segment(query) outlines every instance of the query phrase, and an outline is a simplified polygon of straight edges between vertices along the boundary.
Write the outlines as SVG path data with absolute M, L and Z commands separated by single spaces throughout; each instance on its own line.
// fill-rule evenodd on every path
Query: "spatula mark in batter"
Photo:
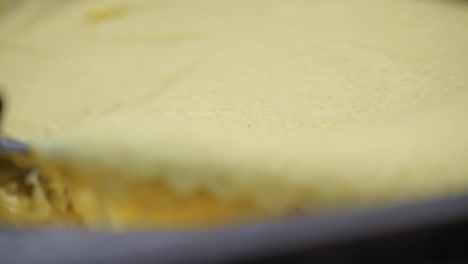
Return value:
M 131 109 L 137 106 L 141 106 L 150 103 L 162 94 L 169 89 L 182 78 L 187 75 L 199 65 L 200 65 L 202 60 L 198 59 L 176 71 L 170 74 L 161 77 L 163 89 L 160 89 L 156 92 L 146 94 L 139 99 L 137 99 L 130 103 L 125 105 L 124 107 L 119 106 L 115 106 L 102 113 L 101 117 L 107 117 L 114 114 L 126 111 L 127 109 Z
M 86 19 L 90 22 L 100 22 L 107 21 L 109 20 L 118 18 L 129 13 L 131 5 L 127 4 L 113 4 L 115 5 L 111 5 L 102 7 L 96 7 L 87 11 L 86 15 Z

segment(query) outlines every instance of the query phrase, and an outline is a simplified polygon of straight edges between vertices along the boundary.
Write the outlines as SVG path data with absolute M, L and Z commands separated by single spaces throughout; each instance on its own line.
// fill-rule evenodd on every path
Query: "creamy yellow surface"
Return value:
M 0 20 L 0 77 L 9 100 L 9 110 L 5 126 L 7 133 L 32 144 L 43 174 L 65 179 L 79 178 L 113 190 L 109 185 L 152 182 L 163 185 L 169 196 L 196 197 L 200 191 L 209 194 L 209 200 L 228 204 L 248 201 L 242 212 L 261 211 L 269 215 L 283 214 L 294 207 L 309 211 L 379 204 L 452 194 L 468 190 L 468 86 L 468 6 L 463 1 L 367 0 L 290 1 L 254 0 L 227 1 L 215 0 L 182 0 L 30 1 L 10 9 Z M 161 198 L 149 195 L 148 200 Z

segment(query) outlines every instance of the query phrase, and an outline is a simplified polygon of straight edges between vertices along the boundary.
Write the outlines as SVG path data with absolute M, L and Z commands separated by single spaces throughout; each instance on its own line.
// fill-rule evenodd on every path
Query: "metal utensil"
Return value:
M 4 110 L 5 106 L 5 102 L 2 96 L 0 94 L 0 153 L 3 154 L 20 155 L 29 153 L 29 149 L 28 145 L 20 141 L 5 137 L 3 131 L 3 126 L 2 126 Z
M 28 145 L 19 141 L 9 138 L 1 138 L 0 141 L 0 152 L 2 152 L 8 154 L 27 154 L 29 153 L 29 149 Z

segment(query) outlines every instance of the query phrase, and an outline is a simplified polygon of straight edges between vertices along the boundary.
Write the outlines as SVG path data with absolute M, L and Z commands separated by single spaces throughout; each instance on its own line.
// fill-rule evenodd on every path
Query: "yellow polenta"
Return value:
M 461 1 L 371 0 L 290 0 L 179 0 L 37 1 L 29 0 L 7 7 L 0 19 L 0 76 L 8 102 L 5 131 L 8 135 L 28 142 L 34 150 L 35 170 L 16 169 L 7 161 L 2 172 L 12 171 L 0 185 L 0 219 L 9 223 L 67 223 L 118 228 L 147 227 L 185 227 L 244 221 L 255 218 L 278 217 L 297 210 L 306 212 L 385 204 L 460 193 L 468 190 L 468 50 L 468 5 Z

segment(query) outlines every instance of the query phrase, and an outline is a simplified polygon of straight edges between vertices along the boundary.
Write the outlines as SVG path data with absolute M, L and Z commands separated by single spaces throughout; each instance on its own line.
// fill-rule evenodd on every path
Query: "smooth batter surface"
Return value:
M 107 182 L 156 180 L 165 184 L 178 195 L 182 196 L 204 190 L 222 200 L 248 199 L 263 210 L 279 213 L 295 206 L 309 210 L 383 203 L 450 194 L 468 190 L 468 125 L 465 114 L 468 110 L 468 6 L 463 1 L 369 0 L 287 1 L 255 0 L 226 1 L 212 0 L 186 1 L 180 0 L 134 1 L 31 1 L 10 10 L 0 21 L 0 75 L 10 106 L 5 129 L 10 135 L 31 142 L 42 163 L 61 171 L 70 171 L 85 178 L 98 178 Z

